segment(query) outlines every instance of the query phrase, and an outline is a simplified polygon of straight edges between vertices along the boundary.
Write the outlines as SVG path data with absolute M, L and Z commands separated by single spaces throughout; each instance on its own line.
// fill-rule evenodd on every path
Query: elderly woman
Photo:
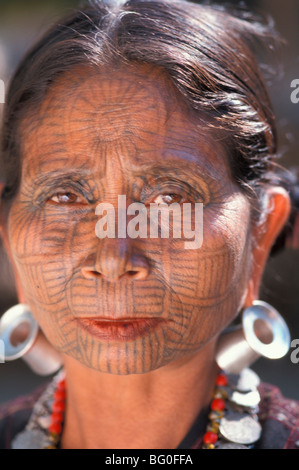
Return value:
M 64 369 L 48 390 L 53 402 L 50 425 L 36 420 L 43 432 L 30 434 L 34 413 L 21 422 L 20 415 L 9 435 L 7 422 L 17 418 L 9 406 L 2 414 L 2 445 L 15 447 L 102 448 L 107 449 L 215 448 L 220 441 L 219 424 L 230 404 L 226 400 L 229 377 L 219 373 L 216 357 L 216 346 L 220 334 L 244 308 L 251 306 L 258 297 L 262 273 L 272 246 L 289 216 L 290 202 L 287 191 L 271 184 L 272 158 L 276 151 L 275 123 L 266 88 L 252 51 L 255 38 L 269 37 L 267 29 L 252 21 L 233 16 L 221 9 L 180 1 L 158 0 L 130 0 L 126 2 L 94 1 L 51 28 L 26 56 L 12 79 L 5 108 L 1 156 L 5 171 L 1 202 L 2 237 L 15 272 L 20 302 L 28 304 L 48 340 L 61 355 Z M 193 217 L 197 207 L 203 206 L 203 241 L 197 249 L 185 249 L 186 237 L 133 237 L 128 234 L 102 237 L 95 230 L 99 217 L 96 209 L 101 202 L 119 208 L 119 196 L 125 196 L 126 205 L 137 202 L 148 208 L 153 204 L 191 204 Z M 271 389 L 261 389 L 260 415 L 242 409 L 249 421 L 248 430 L 264 422 L 263 431 L 243 444 L 294 448 L 298 433 L 292 428 L 299 411 L 297 403 L 283 400 L 276 391 L 275 402 L 293 421 L 277 425 L 276 440 L 268 439 L 265 400 L 271 409 Z M 236 447 L 247 447 L 237 440 Z M 27 399 L 28 410 L 34 405 Z

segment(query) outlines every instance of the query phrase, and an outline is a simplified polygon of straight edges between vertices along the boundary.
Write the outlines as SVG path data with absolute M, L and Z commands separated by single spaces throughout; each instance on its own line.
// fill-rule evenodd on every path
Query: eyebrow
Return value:
M 72 169 L 68 170 L 63 169 L 59 170 L 55 170 L 48 172 L 40 173 L 34 176 L 34 181 L 35 185 L 40 185 L 58 179 L 62 180 L 77 181 L 79 182 L 83 180 L 87 180 L 92 173 L 92 172 L 86 170 L 78 169 Z
M 160 172 L 162 176 L 173 175 L 177 175 L 177 172 L 183 170 L 184 175 L 206 178 L 215 182 L 219 183 L 219 179 L 210 171 L 205 167 L 200 168 L 198 164 L 194 161 L 185 162 L 176 160 L 169 160 L 166 161 L 168 162 L 145 165 L 147 164 L 142 164 L 138 169 L 136 165 L 130 172 L 133 177 L 144 174 L 153 176 Z M 56 180 L 75 181 L 79 183 L 83 181 L 87 182 L 87 181 L 96 176 L 92 169 L 81 168 L 69 169 L 58 169 L 43 173 L 38 174 L 34 176 L 34 183 L 38 186 L 49 182 L 49 183 Z M 99 179 L 104 179 L 106 175 L 98 173 Z
M 214 184 L 218 184 L 222 182 L 224 176 L 222 171 L 220 171 L 221 175 L 211 169 L 207 168 L 207 164 L 202 164 L 193 160 L 186 162 L 175 160 L 171 160 L 167 160 L 167 164 L 163 163 L 158 163 L 150 165 L 142 165 L 142 169 L 137 170 L 133 170 L 132 173 L 135 176 L 140 176 L 141 172 L 146 174 L 150 176 L 153 176 L 160 172 L 162 176 L 185 176 L 188 178 L 192 177 L 194 181 L 196 179 L 204 180 L 207 182 L 213 182 Z M 180 172 L 178 175 L 178 170 Z

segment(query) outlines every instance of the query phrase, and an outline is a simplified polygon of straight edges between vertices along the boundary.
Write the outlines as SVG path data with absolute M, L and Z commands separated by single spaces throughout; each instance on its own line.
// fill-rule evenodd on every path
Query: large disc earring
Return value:
M 5 312 L 0 319 L 0 339 L 3 351 L 3 358 L 2 362 L 11 361 L 22 358 L 36 374 L 44 376 L 53 374 L 61 368 L 62 364 L 61 358 L 59 354 L 48 341 L 40 329 L 29 307 L 24 304 L 17 304 Z
M 286 323 L 277 310 L 269 304 L 263 301 L 257 300 L 249 307 L 244 309 L 242 316 L 242 324 L 236 327 L 226 330 L 220 337 L 217 346 L 216 357 L 216 361 L 219 367 L 228 373 L 240 373 L 241 370 L 249 366 L 261 356 L 273 359 L 279 359 L 286 355 L 290 346 L 290 333 Z

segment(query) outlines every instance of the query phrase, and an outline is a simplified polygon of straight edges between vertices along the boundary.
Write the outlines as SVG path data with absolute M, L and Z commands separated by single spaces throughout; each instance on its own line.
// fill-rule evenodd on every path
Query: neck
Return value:
M 65 366 L 67 389 L 67 400 L 65 418 L 65 424 L 61 444 L 63 448 L 105 449 L 168 448 L 176 448 L 187 433 L 200 411 L 208 407 L 212 396 L 217 372 L 217 367 L 214 361 L 214 343 L 210 343 L 198 353 L 148 373 L 137 375 L 128 375 L 122 376 L 103 373 L 88 368 L 69 357 L 65 357 Z

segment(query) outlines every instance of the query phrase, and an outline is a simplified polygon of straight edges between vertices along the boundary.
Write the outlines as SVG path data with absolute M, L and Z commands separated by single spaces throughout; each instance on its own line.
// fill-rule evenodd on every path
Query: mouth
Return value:
M 143 336 L 156 329 L 165 323 L 165 319 L 157 318 L 138 318 L 140 319 L 132 318 L 118 319 L 118 320 L 106 318 L 105 319 L 85 318 L 80 318 L 75 320 L 81 327 L 97 338 L 104 341 L 131 341 Z

